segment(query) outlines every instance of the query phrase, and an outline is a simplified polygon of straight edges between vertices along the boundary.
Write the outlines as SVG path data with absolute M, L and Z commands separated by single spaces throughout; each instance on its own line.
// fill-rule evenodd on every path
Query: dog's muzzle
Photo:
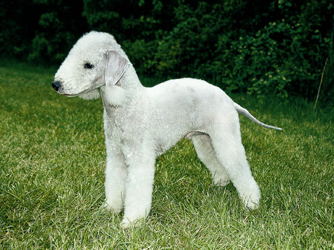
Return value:
M 61 87 L 61 83 L 56 81 L 52 83 L 52 86 L 54 90 L 58 91 Z

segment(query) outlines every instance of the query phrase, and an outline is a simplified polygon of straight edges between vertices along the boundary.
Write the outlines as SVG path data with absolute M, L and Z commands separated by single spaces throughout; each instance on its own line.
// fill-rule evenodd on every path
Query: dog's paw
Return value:
M 245 192 L 240 193 L 240 197 L 243 202 L 245 207 L 250 210 L 253 210 L 258 208 L 260 203 L 261 193 L 259 188 L 255 181 L 253 184 L 247 185 L 247 189 L 243 191 Z
M 259 199 L 256 199 L 247 198 L 243 199 L 244 204 L 247 209 L 252 210 L 258 209 L 259 205 L 260 204 Z
M 124 218 L 121 223 L 122 224 L 120 224 L 123 229 L 125 229 L 137 227 L 141 226 L 143 223 L 144 219 L 139 219 L 132 221 L 129 220 Z
M 214 179 L 214 185 L 218 186 L 223 187 L 227 186 L 230 182 L 230 181 L 231 180 L 227 179 L 222 180 L 224 179 Z
M 105 202 L 103 206 L 105 209 L 113 213 L 120 213 L 122 211 L 123 207 L 121 206 L 113 206 L 109 204 L 106 202 Z
M 120 225 L 123 229 L 131 228 L 131 224 L 128 220 L 124 220 L 124 218 Z
M 212 176 L 213 181 L 214 185 L 223 187 L 229 184 L 230 182 L 230 178 L 226 171 L 224 169 L 220 169 L 219 171 L 217 170 Z
M 259 207 L 261 195 L 259 189 L 257 190 L 255 190 L 255 192 L 244 194 L 241 197 L 242 201 L 243 201 L 245 207 L 250 210 L 254 210 L 258 208 Z

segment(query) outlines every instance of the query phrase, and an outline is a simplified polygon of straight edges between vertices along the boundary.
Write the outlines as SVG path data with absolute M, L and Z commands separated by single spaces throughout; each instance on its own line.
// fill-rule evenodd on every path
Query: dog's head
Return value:
M 56 73 L 52 87 L 60 94 L 67 96 L 78 96 L 85 99 L 93 99 L 99 97 L 99 93 L 98 88 L 107 85 L 115 85 L 120 79 L 126 71 L 130 64 L 129 60 L 121 48 L 110 34 L 92 31 L 79 39 L 73 47 L 64 61 Z

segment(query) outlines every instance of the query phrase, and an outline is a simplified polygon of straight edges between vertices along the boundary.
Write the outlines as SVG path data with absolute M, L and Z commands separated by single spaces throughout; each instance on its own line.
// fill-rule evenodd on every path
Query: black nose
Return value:
M 60 87 L 61 89 L 61 83 L 56 81 L 52 83 L 53 90 L 54 88 L 57 92 L 59 89 Z

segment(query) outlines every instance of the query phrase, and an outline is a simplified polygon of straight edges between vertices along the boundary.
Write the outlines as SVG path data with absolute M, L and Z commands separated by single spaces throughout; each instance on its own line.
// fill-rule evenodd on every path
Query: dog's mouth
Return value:
M 57 89 L 59 90 L 54 89 L 56 90 L 58 94 L 68 97 L 75 97 L 81 94 L 83 92 L 77 93 L 69 93 L 63 90 L 64 89 Z
M 65 94 L 59 93 L 62 95 L 68 97 L 75 97 L 79 95 L 80 94 Z
M 103 82 L 99 84 L 96 84 L 96 82 L 101 78 L 98 78 L 93 82 L 91 87 L 88 86 L 87 88 L 79 92 L 75 93 L 70 93 L 74 91 L 72 91 L 69 89 L 65 89 L 63 84 L 62 81 L 59 81 L 55 80 L 52 84 L 52 88 L 60 94 L 65 96 L 68 97 L 74 97 L 86 94 L 99 88 L 105 85 L 105 83 Z
M 95 89 L 87 89 L 85 90 L 75 94 L 67 94 L 69 93 L 59 92 L 58 90 L 58 93 L 64 96 L 69 97 L 73 97 L 80 96 L 80 95 L 88 93 L 94 90 Z
M 99 86 L 93 89 L 88 88 L 81 91 L 77 93 L 70 93 L 64 89 L 64 88 L 60 82 L 54 81 L 52 84 L 53 89 L 59 93 L 57 94 L 60 94 L 67 97 L 75 97 L 80 95 L 85 94 L 98 88 L 99 88 Z
M 62 90 L 57 90 L 58 94 L 68 97 L 78 97 L 89 100 L 90 99 L 96 99 L 97 97 L 95 93 L 93 96 L 95 95 L 95 97 L 90 96 L 92 97 L 87 98 L 86 94 L 88 94 L 89 95 L 90 93 L 95 91 L 101 88 L 102 86 L 101 87 L 97 87 L 92 89 L 87 89 L 82 91 L 78 93 L 69 93 Z M 96 93 L 100 93 L 99 91 Z M 99 94 L 98 95 L 99 97 Z

